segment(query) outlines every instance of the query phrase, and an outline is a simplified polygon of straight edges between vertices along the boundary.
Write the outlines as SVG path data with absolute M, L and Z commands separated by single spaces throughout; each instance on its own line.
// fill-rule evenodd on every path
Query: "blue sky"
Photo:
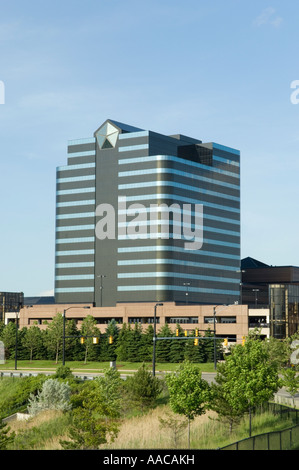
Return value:
M 291 103 L 291 82 L 299 79 L 298 42 L 299 3 L 294 0 L 277 1 L 213 0 L 25 0 L 0 1 L 0 80 L 5 84 L 5 104 L 0 104 L 0 148 L 1 170 L 0 199 L 1 203 L 0 244 L 1 256 L 0 291 L 24 291 L 26 296 L 46 294 L 54 287 L 55 209 L 55 167 L 66 164 L 67 140 L 90 136 L 108 118 L 166 134 L 182 133 L 208 142 L 213 141 L 241 150 L 242 257 L 250 256 L 272 265 L 299 265 L 298 241 L 299 106 Z

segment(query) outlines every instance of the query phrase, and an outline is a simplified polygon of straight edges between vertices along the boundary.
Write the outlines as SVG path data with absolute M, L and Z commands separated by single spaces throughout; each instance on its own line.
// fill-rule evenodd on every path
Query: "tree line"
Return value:
M 140 323 L 118 325 L 114 319 L 107 324 L 106 331 L 102 334 L 96 324 L 96 320 L 90 315 L 85 318 L 79 329 L 73 319 L 65 321 L 65 335 L 63 336 L 63 315 L 59 312 L 51 322 L 44 322 L 46 329 L 41 329 L 37 324 L 32 326 L 16 330 L 16 323 L 10 322 L 6 325 L 0 323 L 0 341 L 4 342 L 6 359 L 15 358 L 16 342 L 17 337 L 17 355 L 19 360 L 53 360 L 57 362 L 62 359 L 63 349 L 63 337 L 65 341 L 65 360 L 72 361 L 111 361 L 148 362 L 152 360 L 153 350 L 153 340 L 154 330 L 151 324 L 145 330 Z M 178 324 L 174 333 L 167 323 L 157 332 L 156 351 L 156 361 L 163 363 L 178 363 L 186 360 L 196 363 L 212 362 L 214 358 L 214 344 L 212 331 L 208 330 L 202 335 L 198 334 L 199 342 L 195 345 L 193 340 L 186 337 L 184 329 Z M 222 340 L 216 340 L 217 357 L 222 359 Z M 173 338 L 178 336 L 183 339 L 177 340 L 167 339 L 159 340 L 159 338 Z M 195 330 L 189 332 L 191 338 L 197 334 Z

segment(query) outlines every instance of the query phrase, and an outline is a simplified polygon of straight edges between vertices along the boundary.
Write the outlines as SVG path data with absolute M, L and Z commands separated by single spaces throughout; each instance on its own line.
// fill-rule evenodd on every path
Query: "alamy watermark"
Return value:
M 299 104 L 299 80 L 296 80 L 292 81 L 290 86 L 292 90 L 293 88 L 294 90 L 291 94 L 290 99 L 292 104 Z
M 184 247 L 187 250 L 200 250 L 203 245 L 203 204 L 183 204 L 182 207 L 178 204 L 173 204 L 169 206 L 166 204 L 150 204 L 148 207 L 142 204 L 134 203 L 127 207 L 127 198 L 124 196 L 119 198 L 118 202 L 117 215 L 115 208 L 110 204 L 101 204 L 96 207 L 96 216 L 100 218 L 96 225 L 96 236 L 99 240 L 110 239 L 127 239 L 131 240 L 144 239 L 168 239 L 185 240 Z M 172 213 L 172 220 L 169 218 Z M 172 230 L 169 229 L 172 224 Z
M 0 105 L 3 104 L 5 104 L 5 86 L 4 82 L 0 80 Z

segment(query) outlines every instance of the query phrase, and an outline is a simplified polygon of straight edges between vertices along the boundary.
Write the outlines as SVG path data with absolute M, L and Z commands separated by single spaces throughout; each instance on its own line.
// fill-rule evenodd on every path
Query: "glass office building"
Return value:
M 204 143 L 198 139 L 179 135 L 168 136 L 134 127 L 108 119 L 90 138 L 68 141 L 68 164 L 57 169 L 55 302 L 60 303 L 92 303 L 96 306 L 112 306 L 124 302 L 154 302 L 158 301 L 197 304 L 231 304 L 240 300 L 240 151 L 214 143 Z

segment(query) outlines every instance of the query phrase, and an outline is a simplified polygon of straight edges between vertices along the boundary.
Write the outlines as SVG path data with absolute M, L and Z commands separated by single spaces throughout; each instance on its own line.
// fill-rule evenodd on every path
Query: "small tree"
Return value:
M 58 313 L 47 326 L 45 339 L 46 343 L 46 346 L 50 353 L 54 354 L 55 358 L 56 364 L 58 363 L 59 355 L 62 349 L 63 339 L 63 317 L 61 313 Z
M 298 392 L 299 388 L 299 377 L 295 368 L 288 368 L 284 370 L 283 371 L 283 384 L 285 387 L 287 392 L 292 396 L 293 400 L 293 405 L 295 408 L 295 394 Z
M 94 317 L 90 315 L 89 315 L 82 321 L 81 332 L 82 336 L 85 337 L 84 348 L 85 346 L 85 357 L 84 362 L 86 365 L 88 357 L 88 354 L 93 345 L 93 337 L 94 337 L 99 335 L 99 331 L 97 327 L 96 326 L 96 321 Z
M 30 363 L 31 361 L 32 363 L 34 351 L 35 352 L 41 348 L 42 342 L 41 330 L 37 326 L 33 326 L 29 328 L 25 328 L 25 331 L 22 340 L 22 344 L 23 348 L 29 351 L 30 355 Z
M 70 395 L 71 389 L 67 383 L 61 382 L 57 379 L 49 379 L 44 382 L 41 392 L 40 390 L 36 396 L 31 394 L 29 400 L 28 410 L 29 414 L 33 416 L 42 411 L 52 409 L 66 411 L 71 409 L 70 401 Z
M 134 404 L 139 407 L 143 410 L 148 407 L 152 406 L 156 399 L 162 391 L 162 383 L 160 379 L 153 376 L 151 372 L 148 369 L 144 363 L 133 376 L 127 378 L 125 383 L 125 387 L 128 392 L 131 399 Z
M 236 345 L 231 349 L 231 353 L 226 359 L 224 364 L 218 366 L 217 370 L 218 372 L 217 382 L 221 388 L 220 392 L 221 398 L 225 403 L 226 413 L 230 411 L 232 418 L 249 412 L 249 434 L 251 437 L 251 412 L 257 406 L 262 404 L 270 399 L 278 389 L 281 384 L 278 374 L 277 365 L 270 362 L 268 352 L 263 342 L 256 337 L 247 339 L 245 345 Z
M 120 395 L 119 391 L 120 385 L 120 379 L 117 371 L 110 369 L 103 378 L 95 379 L 94 381 L 85 383 L 73 401 L 75 407 L 72 412 L 72 425 L 69 430 L 69 436 L 70 440 L 60 442 L 64 449 L 98 449 L 100 445 L 106 443 L 109 439 L 113 441 L 117 435 L 119 430 L 118 419 L 120 415 Z
M 183 433 L 188 425 L 188 421 L 186 419 L 178 417 L 170 412 L 167 412 L 165 418 L 163 418 L 159 417 L 160 425 L 161 428 L 166 428 L 170 430 L 171 436 L 171 448 L 177 448 L 181 437 Z
M 179 368 L 177 372 L 166 375 L 166 383 L 168 387 L 170 397 L 169 402 L 170 406 L 174 413 L 183 414 L 188 420 L 188 444 L 190 449 L 190 423 L 197 416 L 205 413 L 210 393 L 210 388 L 208 383 L 201 378 L 201 373 L 200 369 L 186 360 Z

